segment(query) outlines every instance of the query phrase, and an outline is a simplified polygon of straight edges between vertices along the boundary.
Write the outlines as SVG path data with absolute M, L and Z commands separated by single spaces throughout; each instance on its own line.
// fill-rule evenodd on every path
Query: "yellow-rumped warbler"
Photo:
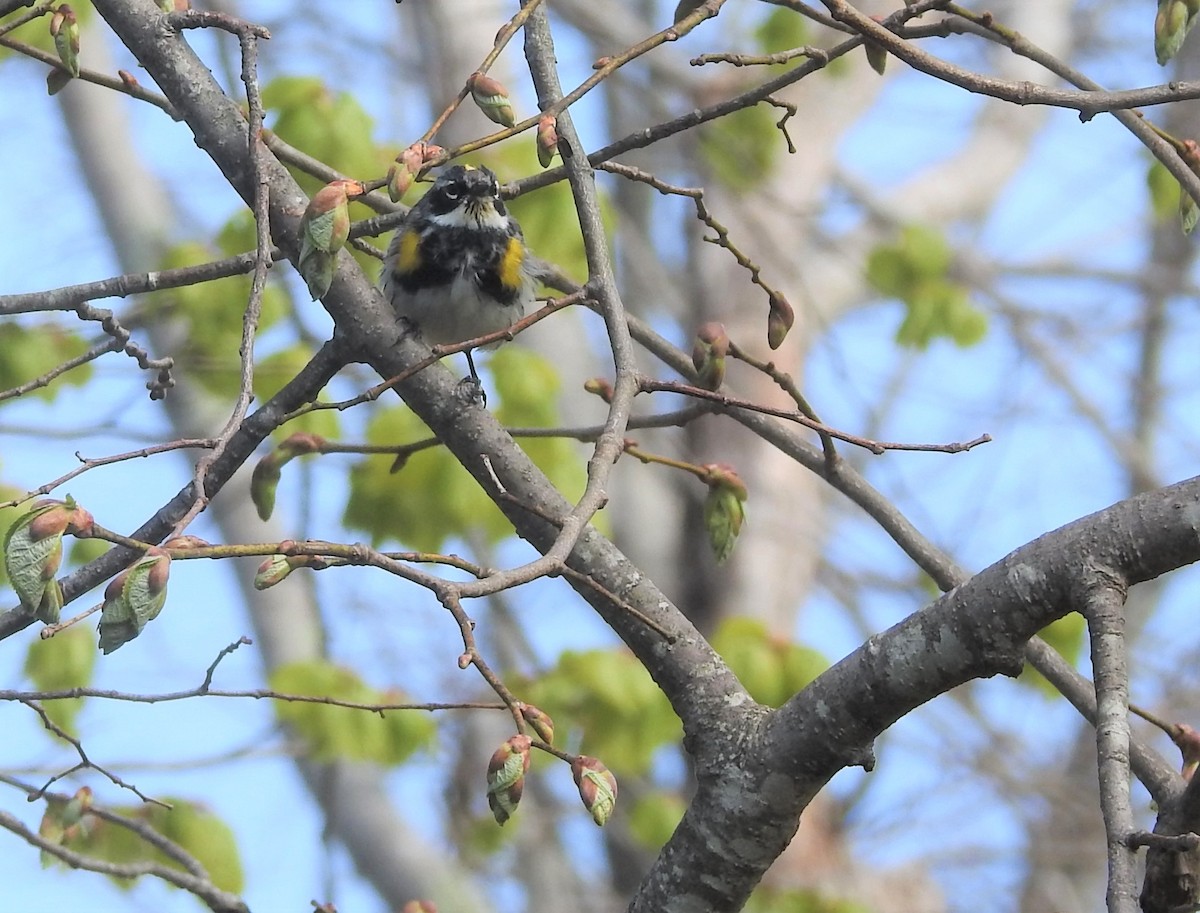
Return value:
M 520 319 L 535 296 L 531 262 L 520 227 L 500 199 L 497 175 L 485 167 L 454 165 L 443 171 L 423 197 L 412 208 L 387 248 L 380 286 L 398 316 L 416 327 L 427 345 L 451 344 L 505 329 Z M 473 382 L 479 383 L 469 349 L 466 353 Z

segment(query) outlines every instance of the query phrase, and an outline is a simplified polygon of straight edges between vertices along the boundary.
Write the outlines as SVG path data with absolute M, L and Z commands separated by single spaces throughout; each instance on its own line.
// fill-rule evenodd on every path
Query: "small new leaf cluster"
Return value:
M 953 276 L 954 253 L 943 234 L 935 228 L 918 224 L 903 227 L 894 243 L 878 245 L 868 256 L 866 276 L 871 285 L 884 295 L 898 299 L 906 306 L 906 315 L 896 334 L 897 341 L 902 345 L 923 348 L 939 337 L 948 337 L 960 346 L 974 345 L 983 337 L 987 327 L 985 316 L 971 304 L 969 288 Z
M 350 227 L 349 198 L 365 193 L 365 186 L 358 180 L 335 180 L 326 185 L 314 195 L 303 214 L 300 227 L 301 245 L 298 266 L 314 300 L 322 297 L 328 292 L 332 282 L 338 252 L 347 242 Z
M 614 810 L 617 796 L 617 783 L 615 777 L 607 767 L 596 758 L 580 755 L 571 762 L 572 775 L 578 788 L 581 799 L 597 825 L 604 826 Z
M 399 202 L 427 164 L 440 158 L 446 154 L 442 147 L 424 142 L 418 142 L 409 146 L 402 151 L 388 171 L 387 191 L 392 202 Z
M 1200 0 L 1159 0 L 1154 26 L 1154 44 L 1157 61 L 1161 65 L 1165 65 L 1177 54 L 1188 34 L 1195 24 L 1200 13 Z
M 45 499 L 35 502 L 27 512 L 14 521 L 7 532 L 3 543 L 5 568 L 11 583 L 23 607 L 33 612 L 37 618 L 47 624 L 54 624 L 59 620 L 63 597 L 55 576 L 61 564 L 63 553 L 62 538 L 67 533 L 79 537 L 91 536 L 94 522 L 91 514 L 68 497 L 65 501 Z
M 490 809 L 498 824 L 504 825 L 514 814 L 522 796 L 526 774 L 530 768 L 532 740 L 527 734 L 516 734 L 507 739 L 494 753 L 487 767 L 487 796 Z M 592 757 L 581 755 L 573 758 L 570 767 L 582 801 L 597 825 L 604 826 L 614 810 L 617 794 L 617 783 L 615 777 L 602 762 Z M 522 704 L 520 710 L 522 717 L 545 743 L 550 744 L 554 733 L 554 724 L 549 715 L 532 705 Z
M 745 502 L 748 496 L 747 488 L 734 469 L 726 464 L 706 464 L 703 468 L 705 472 L 703 479 L 708 486 L 708 492 L 703 511 L 705 525 L 717 562 L 724 562 L 731 554 L 745 518 Z
M 497 823 L 503 826 L 514 813 L 523 793 L 524 777 L 530 766 L 532 740 L 528 735 L 518 734 L 508 738 L 493 754 L 487 767 L 487 797 L 489 806 Z
M 164 549 L 151 546 L 145 554 L 111 581 L 105 591 L 99 626 L 99 647 L 104 654 L 110 653 L 139 635 L 147 623 L 157 617 L 165 604 L 171 559 Z
M 295 458 L 304 455 L 320 452 L 325 445 L 325 439 L 318 435 L 301 432 L 289 436 L 256 464 L 252 473 L 250 492 L 252 500 L 261 519 L 265 521 L 271 517 L 275 504 L 277 485 L 281 478 L 282 467 Z
M 81 74 L 78 56 L 80 48 L 80 32 L 76 14 L 70 6 L 64 3 L 59 6 L 51 16 L 49 29 L 54 41 L 56 51 L 62 64 L 71 77 L 77 77 Z
M 51 843 L 62 846 L 88 837 L 98 821 L 89 811 L 93 800 L 93 790 L 89 787 L 83 786 L 67 801 L 57 800 L 48 802 L 39 826 L 38 835 Z M 43 851 L 42 856 L 43 868 L 54 861 L 54 857 Z
M 707 390 L 717 391 L 724 381 L 726 369 L 726 357 L 729 351 L 730 341 L 724 325 L 719 322 L 713 321 L 702 325 L 697 332 L 692 352 L 692 361 L 698 375 L 697 384 Z

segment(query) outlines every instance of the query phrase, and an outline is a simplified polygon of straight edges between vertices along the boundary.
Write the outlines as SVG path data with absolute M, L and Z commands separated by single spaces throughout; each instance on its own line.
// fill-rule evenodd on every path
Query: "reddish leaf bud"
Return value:
M 583 803 L 598 826 L 603 826 L 612 814 L 617 796 L 617 782 L 614 776 L 604 764 L 595 758 L 581 755 L 575 758 L 571 764 L 572 775 L 578 788 Z
M 537 153 L 539 162 L 543 168 L 548 168 L 558 150 L 559 137 L 556 130 L 557 120 L 555 116 L 547 113 L 542 115 L 538 120 L 537 133 Z
M 170 564 L 170 558 L 162 548 L 151 547 L 141 558 L 111 581 L 106 589 L 99 627 L 99 644 L 103 653 L 108 654 L 138 636 L 147 624 L 158 616 L 166 601 Z
M 714 321 L 703 324 L 697 332 L 692 352 L 692 360 L 698 374 L 698 384 L 706 389 L 717 390 L 723 382 L 725 375 L 725 360 L 729 347 L 729 339 L 723 324 Z
M 525 735 L 519 734 L 511 737 L 497 749 L 490 760 L 487 771 L 487 794 L 489 806 L 497 823 L 503 825 L 514 813 L 522 795 L 525 775 L 529 768 L 531 760 L 530 753 L 531 739 Z
M 552 718 L 538 707 L 528 704 L 521 704 L 521 715 L 531 728 L 544 743 L 553 744 L 554 726 Z
M 607 380 L 603 378 L 594 378 L 584 382 L 584 387 L 585 391 L 598 396 L 605 402 L 611 404 L 614 394 L 614 390 L 612 384 Z
M 78 53 L 80 49 L 80 33 L 76 15 L 68 4 L 61 4 L 53 14 L 50 21 L 50 30 L 60 61 L 72 77 L 78 77 L 80 72 Z
M 513 127 L 516 121 L 515 114 L 506 87 L 496 79 L 480 72 L 475 72 L 468 80 L 468 86 L 473 100 L 479 109 L 492 121 L 505 127 Z
M 768 342 L 771 349 L 778 349 L 794 324 L 795 315 L 792 307 L 782 296 L 772 292 L 769 298 L 768 334 Z

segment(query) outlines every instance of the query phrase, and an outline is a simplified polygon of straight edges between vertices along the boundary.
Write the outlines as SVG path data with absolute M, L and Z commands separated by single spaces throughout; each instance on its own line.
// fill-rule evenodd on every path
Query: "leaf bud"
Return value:
M 276 554 L 264 559 L 258 567 L 252 584 L 256 590 L 264 590 L 280 582 L 290 574 L 294 567 L 287 556 Z
M 494 753 L 487 768 L 487 795 L 489 806 L 497 823 L 503 825 L 514 813 L 522 795 L 525 775 L 529 768 L 531 760 L 530 751 L 531 739 L 522 733 L 509 738 Z
M 1154 23 L 1154 45 L 1157 62 L 1161 65 L 1165 65 L 1178 53 L 1187 35 L 1195 23 L 1200 7 L 1195 8 L 1184 0 L 1160 0 Z
M 78 77 L 80 73 L 78 55 L 80 48 L 80 33 L 76 15 L 71 7 L 64 3 L 59 6 L 52 15 L 49 26 L 60 61 L 72 77 Z
M 544 168 L 548 168 L 558 150 L 559 137 L 557 133 L 557 120 L 554 115 L 546 113 L 539 117 L 537 128 L 537 154 L 540 165 Z
M 778 349 L 783 342 L 794 323 L 795 317 L 794 310 L 787 300 L 777 293 L 772 292 L 769 297 L 768 335 L 768 343 L 771 349 Z
M 340 179 L 327 184 L 313 196 L 305 210 L 300 223 L 301 247 L 297 265 L 314 299 L 322 297 L 328 292 L 336 265 L 336 254 L 345 245 L 349 234 L 350 220 L 348 203 L 350 196 L 360 196 L 366 188 L 360 181 Z
M 745 518 L 744 502 L 748 496 L 746 486 L 733 468 L 723 464 L 707 464 L 704 468 L 706 472 L 705 481 L 709 488 L 703 510 L 704 522 L 717 562 L 724 562 L 732 552 Z
M 506 87 L 493 77 L 477 71 L 471 75 L 467 83 L 473 100 L 482 113 L 493 122 L 505 127 L 513 127 L 516 121 L 515 114 Z
M 542 741 L 548 744 L 553 744 L 554 726 L 552 718 L 538 707 L 528 704 L 522 704 L 520 712 L 524 720 Z
M 725 327 L 720 322 L 712 321 L 702 325 L 697 332 L 692 352 L 692 361 L 697 372 L 699 385 L 709 390 L 717 390 L 723 382 L 725 375 L 725 360 L 729 347 L 729 340 Z
M 587 380 L 584 384 L 584 390 L 589 393 L 599 396 L 605 403 L 611 404 L 614 396 L 614 389 L 611 383 L 607 379 L 601 378 L 594 378 Z
M 8 529 L 3 540 L 4 564 L 11 585 L 22 605 L 46 624 L 57 623 L 62 605 L 62 594 L 55 577 L 62 560 L 63 550 L 62 537 L 67 532 L 84 538 L 92 534 L 94 522 L 90 513 L 80 507 L 68 496 L 64 501 L 45 499 L 34 502 L 28 511 L 17 518 Z
M 604 764 L 595 758 L 581 755 L 576 757 L 571 764 L 572 775 L 578 788 L 581 799 L 597 825 L 604 826 L 614 810 L 618 789 L 615 777 Z
M 147 623 L 157 617 L 165 604 L 171 559 L 163 549 L 152 546 L 133 564 L 114 578 L 105 590 L 99 627 L 99 644 L 103 653 L 108 654 L 139 635 Z
M 258 461 L 253 470 L 250 487 L 251 499 L 260 518 L 265 521 L 270 519 L 274 509 L 277 486 L 281 478 L 281 468 L 286 459 L 281 459 L 274 451 Z

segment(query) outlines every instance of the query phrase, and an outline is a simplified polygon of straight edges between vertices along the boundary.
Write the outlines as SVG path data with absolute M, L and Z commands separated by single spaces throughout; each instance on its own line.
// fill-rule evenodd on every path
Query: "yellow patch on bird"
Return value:
M 421 258 L 419 249 L 420 239 L 419 233 L 407 229 L 401 236 L 396 264 L 397 271 L 403 275 L 408 275 L 416 271 L 421 266 Z
M 523 244 L 517 237 L 510 237 L 498 265 L 498 273 L 502 286 L 508 289 L 518 289 L 523 283 L 523 263 L 525 255 L 525 249 Z

